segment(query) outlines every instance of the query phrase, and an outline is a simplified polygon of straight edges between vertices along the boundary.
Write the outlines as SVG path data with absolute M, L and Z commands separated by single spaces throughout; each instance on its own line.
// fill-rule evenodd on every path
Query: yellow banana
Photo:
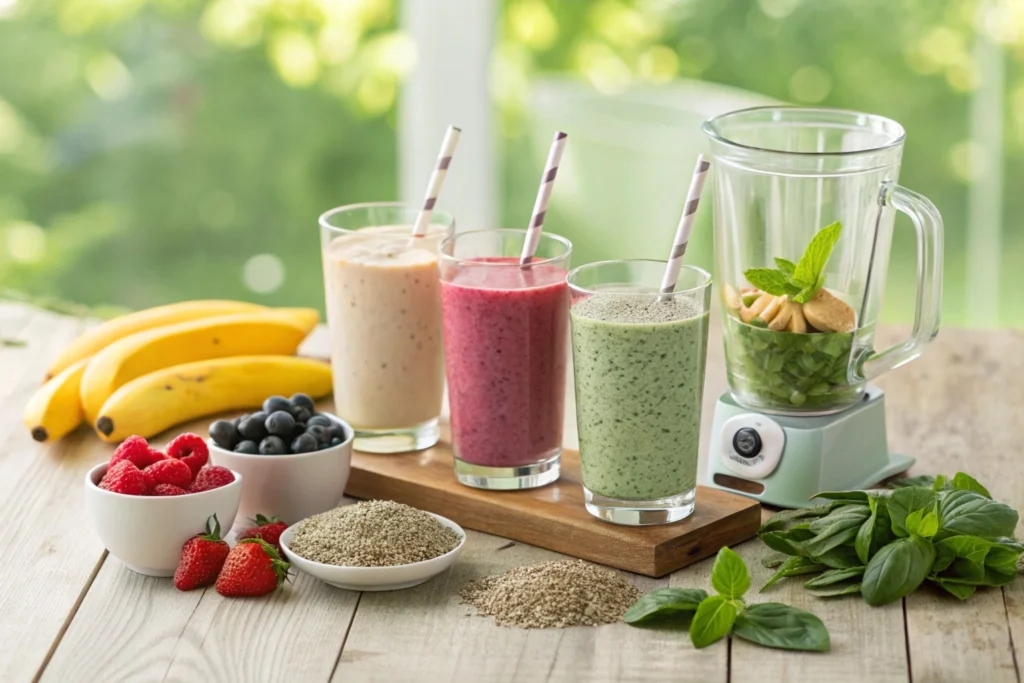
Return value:
M 134 379 L 164 368 L 204 360 L 236 356 L 263 355 L 293 355 L 308 332 L 309 313 L 317 315 L 314 309 L 280 309 L 207 318 L 159 327 L 130 335 L 115 342 L 91 357 L 81 381 L 80 396 L 86 419 L 93 424 L 106 400 L 120 387 Z
M 47 442 L 59 439 L 77 427 L 83 420 L 84 416 L 79 395 L 80 381 L 89 359 L 84 359 L 75 363 L 48 381 L 33 394 L 23 411 L 23 420 L 36 441 Z
M 271 310 L 289 317 L 295 322 L 301 325 L 307 335 L 313 331 L 319 321 L 319 313 L 316 309 L 306 308 L 276 308 Z
M 329 363 L 293 356 L 240 356 L 190 363 L 163 369 L 138 378 L 119 388 L 105 403 L 96 422 L 96 428 L 102 439 L 109 442 L 118 442 L 133 434 L 149 438 L 175 425 L 204 416 L 227 411 L 259 407 L 268 396 L 278 394 L 287 396 L 299 392 L 306 393 L 315 398 L 327 395 L 331 390 L 331 371 Z
M 202 318 L 235 313 L 265 310 L 265 307 L 244 302 L 220 300 L 190 301 L 147 309 L 112 319 L 88 331 L 73 341 L 49 367 L 46 378 L 53 377 L 74 363 L 91 356 L 117 340 L 134 333 L 164 325 Z

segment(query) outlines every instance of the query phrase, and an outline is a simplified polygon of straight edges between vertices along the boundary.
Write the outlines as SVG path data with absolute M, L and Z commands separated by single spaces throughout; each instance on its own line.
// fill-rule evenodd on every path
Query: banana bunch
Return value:
M 48 368 L 46 383 L 29 399 L 22 418 L 36 441 L 45 442 L 59 439 L 86 420 L 105 441 L 119 441 L 134 433 L 148 438 L 178 423 L 213 413 L 258 406 L 267 395 L 305 393 L 317 398 L 331 392 L 331 374 L 329 364 L 293 356 L 298 348 L 320 320 L 316 310 L 301 308 L 273 309 L 243 302 L 210 300 L 187 302 L 149 309 L 110 320 L 74 340 Z

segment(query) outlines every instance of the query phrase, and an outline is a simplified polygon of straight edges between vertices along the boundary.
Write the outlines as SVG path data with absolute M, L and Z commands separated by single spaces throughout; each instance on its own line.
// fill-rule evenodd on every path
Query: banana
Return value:
M 267 310 L 262 306 L 243 302 L 218 300 L 200 300 L 167 305 L 140 311 L 112 319 L 90 330 L 73 341 L 58 357 L 49 368 L 46 375 L 47 379 L 55 376 L 71 365 L 96 353 L 117 340 L 134 333 L 156 327 L 195 319 L 235 313 Z
M 303 327 L 306 335 L 312 332 L 319 321 L 319 313 L 316 309 L 306 308 L 276 308 L 270 310 L 285 315 Z
M 84 416 L 79 395 L 79 385 L 89 359 L 83 359 L 73 364 L 48 381 L 33 394 L 23 411 L 23 421 L 36 441 L 45 442 L 59 439 L 77 427 L 83 420 Z
M 293 355 L 308 333 L 312 314 L 313 326 L 318 315 L 314 309 L 274 309 L 258 312 L 212 317 L 159 327 L 130 335 L 119 340 L 92 356 L 81 380 L 80 396 L 86 419 L 93 424 L 106 400 L 120 387 L 134 379 L 164 368 L 198 361 L 236 356 L 263 355 Z
M 195 362 L 163 369 L 140 377 L 119 388 L 105 403 L 96 422 L 96 429 L 102 439 L 108 442 L 118 442 L 133 434 L 149 438 L 175 425 L 204 416 L 227 411 L 259 407 L 268 395 L 287 395 L 303 392 L 315 398 L 327 395 L 331 390 L 331 370 L 329 364 L 300 356 L 242 356 Z

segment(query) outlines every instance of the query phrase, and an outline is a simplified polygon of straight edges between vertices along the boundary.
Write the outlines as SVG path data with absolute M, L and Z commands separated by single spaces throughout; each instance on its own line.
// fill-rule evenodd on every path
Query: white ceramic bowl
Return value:
M 237 453 L 220 448 L 210 439 L 208 443 L 212 462 L 242 474 L 244 478 L 239 520 L 251 520 L 258 514 L 277 517 L 289 525 L 311 516 L 335 507 L 342 498 L 349 476 L 354 431 L 347 423 L 332 415 L 321 413 L 343 426 L 347 438 L 340 445 L 308 453 L 270 456 Z
M 437 558 L 405 565 L 390 567 L 346 567 L 325 564 L 304 559 L 292 551 L 289 545 L 295 534 L 298 525 L 291 526 L 280 536 L 280 544 L 288 560 L 297 568 L 333 586 L 345 589 L 359 591 L 385 591 L 409 588 L 420 584 L 447 570 L 456 560 L 465 546 L 466 535 L 463 529 L 453 521 L 432 513 L 426 513 L 431 515 L 444 525 L 454 530 L 460 537 L 459 544 L 451 551 Z
M 168 577 L 173 575 L 180 559 L 182 546 L 192 537 L 204 532 L 207 519 L 215 513 L 225 535 L 234 522 L 241 498 L 243 477 L 236 470 L 234 482 L 219 488 L 199 493 L 177 496 L 133 496 L 109 492 L 97 486 L 107 471 L 108 463 L 103 463 L 90 470 L 85 479 L 85 502 L 99 538 L 108 551 L 135 572 L 151 576 Z

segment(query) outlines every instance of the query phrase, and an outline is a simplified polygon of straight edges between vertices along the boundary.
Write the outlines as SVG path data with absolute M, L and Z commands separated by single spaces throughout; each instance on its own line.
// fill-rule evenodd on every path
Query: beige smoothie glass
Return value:
M 335 409 L 355 429 L 355 449 L 378 453 L 398 453 L 428 448 L 438 441 L 445 377 L 437 252 L 439 244 L 455 229 L 452 215 L 434 210 L 425 236 L 411 236 L 419 209 L 402 203 L 368 203 L 338 207 L 321 215 L 320 220 L 327 317 L 330 330 Z

